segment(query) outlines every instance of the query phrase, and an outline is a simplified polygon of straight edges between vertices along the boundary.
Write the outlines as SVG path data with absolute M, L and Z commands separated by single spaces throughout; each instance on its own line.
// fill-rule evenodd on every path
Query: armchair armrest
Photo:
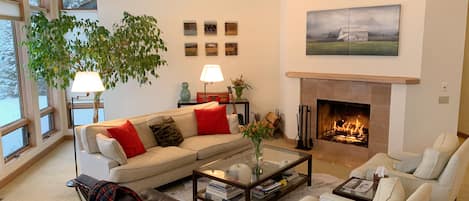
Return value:
M 320 201 L 353 201 L 353 200 L 343 197 L 330 193 L 325 193 L 321 195 L 320 196 Z
M 387 155 L 392 158 L 400 161 L 410 159 L 421 156 L 421 154 L 409 152 L 392 152 Z

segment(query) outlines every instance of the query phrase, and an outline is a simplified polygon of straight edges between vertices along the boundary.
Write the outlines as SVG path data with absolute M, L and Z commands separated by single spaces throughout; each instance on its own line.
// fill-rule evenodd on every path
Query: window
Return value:
M 93 104 L 92 100 L 84 100 L 76 101 L 75 99 L 73 107 L 73 111 L 71 108 L 71 103 L 68 104 L 69 114 L 69 127 L 71 128 L 72 125 L 76 125 L 74 126 L 89 124 L 93 123 L 93 116 L 94 112 L 93 108 Z M 99 122 L 104 121 L 104 105 L 102 101 L 101 99 L 101 101 L 98 110 L 98 120 Z M 73 115 L 73 120 L 71 117 L 72 113 Z
M 45 137 L 49 137 L 51 133 L 55 130 L 54 123 L 54 118 L 53 114 L 54 110 L 50 103 L 50 90 L 48 87 L 46 82 L 42 79 L 41 79 L 37 82 L 38 90 L 38 98 L 41 120 L 40 118 L 41 126 L 41 134 Z
M 16 156 L 20 152 L 29 146 L 29 138 L 27 125 L 29 121 L 23 118 L 23 114 L 21 91 L 21 80 L 19 75 L 14 32 L 14 27 L 12 21 L 6 20 L 0 20 L 0 73 L 0 99 L 0 131 L 2 131 L 2 141 L 3 155 L 6 160 Z
M 97 8 L 97 0 L 62 0 L 62 9 L 69 10 L 79 9 L 84 10 L 96 10 Z
M 38 7 L 41 6 L 41 0 L 29 0 L 29 2 L 30 6 L 34 6 Z

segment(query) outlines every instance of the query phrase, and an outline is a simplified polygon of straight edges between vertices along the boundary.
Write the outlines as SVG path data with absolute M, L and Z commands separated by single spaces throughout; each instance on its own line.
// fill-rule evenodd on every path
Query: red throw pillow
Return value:
M 203 109 L 195 109 L 194 111 L 196 116 L 198 129 L 198 135 L 221 134 L 230 134 L 230 131 L 228 121 L 226 115 L 226 105 L 222 105 L 224 106 L 218 106 L 213 108 Z
M 142 142 L 137 133 L 137 132 L 131 122 L 127 120 L 124 124 L 118 127 L 111 128 L 107 129 L 107 130 L 111 136 L 117 140 L 124 150 L 125 154 L 126 154 L 127 158 L 130 158 L 141 154 L 146 152 L 146 151 Z

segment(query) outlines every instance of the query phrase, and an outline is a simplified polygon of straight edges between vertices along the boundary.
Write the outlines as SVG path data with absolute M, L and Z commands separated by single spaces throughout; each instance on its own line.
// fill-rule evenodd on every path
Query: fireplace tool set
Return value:
M 297 149 L 307 150 L 311 150 L 313 146 L 313 143 L 311 133 L 311 106 L 307 105 L 299 105 L 297 117 L 297 126 L 298 134 Z

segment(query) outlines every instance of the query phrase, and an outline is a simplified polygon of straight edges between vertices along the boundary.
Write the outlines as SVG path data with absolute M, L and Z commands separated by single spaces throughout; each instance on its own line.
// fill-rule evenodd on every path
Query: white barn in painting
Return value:
M 368 41 L 368 30 L 367 28 L 359 27 L 342 27 L 339 29 L 339 33 L 337 39 L 337 40 L 350 41 Z

